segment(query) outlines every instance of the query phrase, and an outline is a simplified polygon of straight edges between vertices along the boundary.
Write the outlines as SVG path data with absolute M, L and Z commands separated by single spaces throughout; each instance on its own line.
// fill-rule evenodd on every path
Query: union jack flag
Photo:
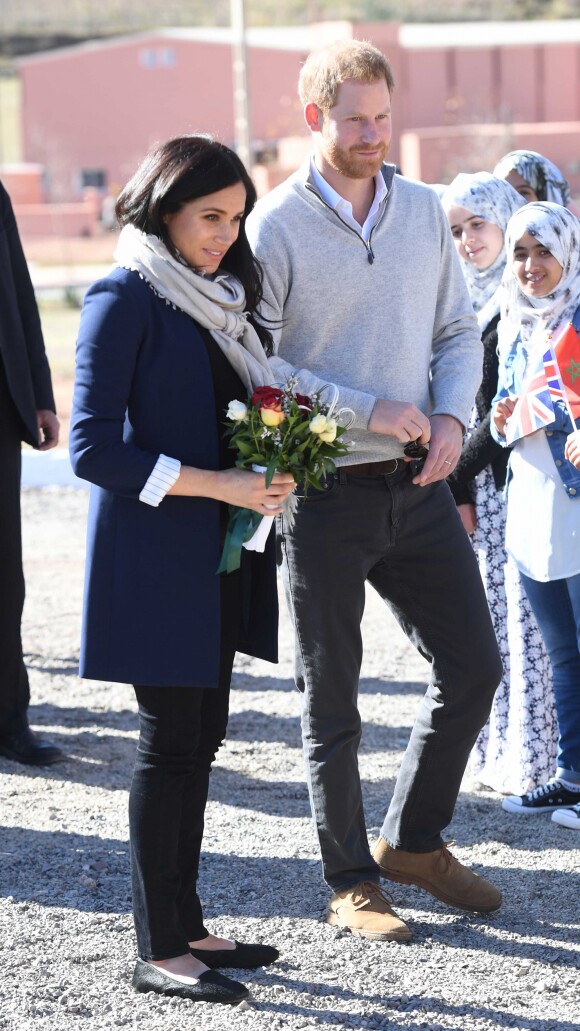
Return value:
M 506 440 L 508 444 L 512 444 L 519 439 L 547 426 L 556 420 L 551 398 L 551 391 L 543 365 L 541 370 L 528 378 L 525 382 L 513 412 L 506 424 Z
M 561 377 L 558 363 L 554 355 L 550 346 L 543 357 L 544 370 L 550 395 L 552 402 L 565 399 L 565 392 Z

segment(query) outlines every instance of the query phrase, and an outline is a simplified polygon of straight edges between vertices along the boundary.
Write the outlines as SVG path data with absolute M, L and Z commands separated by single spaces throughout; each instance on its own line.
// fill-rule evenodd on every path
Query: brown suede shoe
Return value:
M 412 939 L 411 931 L 392 909 L 390 903 L 392 899 L 380 885 L 372 881 L 362 882 L 350 889 L 334 895 L 330 901 L 326 921 L 329 924 L 348 928 L 354 936 L 379 940 L 404 942 Z
M 463 865 L 446 848 L 451 842 L 434 851 L 426 853 L 415 853 L 392 848 L 380 837 L 372 853 L 383 877 L 396 882 L 412 884 L 424 889 L 448 905 L 470 911 L 485 913 L 498 910 L 502 902 L 502 894 L 492 884 Z

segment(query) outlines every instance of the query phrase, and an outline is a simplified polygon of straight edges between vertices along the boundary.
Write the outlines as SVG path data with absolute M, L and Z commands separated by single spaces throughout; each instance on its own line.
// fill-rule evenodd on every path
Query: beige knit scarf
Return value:
M 143 233 L 132 225 L 126 225 L 121 232 L 114 257 L 119 266 L 139 273 L 159 295 L 189 315 L 198 323 L 208 330 L 250 393 L 256 387 L 273 384 L 275 378 L 257 333 L 247 319 L 244 290 L 237 278 L 228 272 L 218 273 L 214 278 L 204 277 L 174 258 L 160 239 L 153 235 Z

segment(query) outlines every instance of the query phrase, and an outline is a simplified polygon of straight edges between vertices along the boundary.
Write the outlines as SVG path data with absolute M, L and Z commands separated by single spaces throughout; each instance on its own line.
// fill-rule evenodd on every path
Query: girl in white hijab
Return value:
M 506 546 L 517 566 L 544 639 L 552 666 L 560 737 L 555 775 L 534 791 L 504 799 L 503 806 L 509 813 L 530 814 L 550 812 L 555 822 L 580 829 L 580 482 L 580 474 L 566 457 L 566 438 L 575 427 L 563 401 L 548 402 L 554 410 L 541 419 L 535 414 L 545 401 L 543 356 L 570 322 L 580 328 L 580 223 L 570 211 L 553 202 L 531 203 L 513 216 L 506 232 L 507 263 L 500 329 L 500 384 L 493 408 L 492 429 L 497 440 L 516 439 L 510 460 Z M 515 403 L 523 393 L 531 399 L 526 415 L 519 421 Z M 535 393 L 528 388 L 533 377 Z M 580 348 L 575 360 L 580 365 Z
M 498 367 L 497 350 L 501 287 L 506 261 L 504 234 L 510 218 L 525 202 L 508 183 L 486 172 L 458 175 L 444 193 L 442 202 L 449 219 L 470 296 L 480 324 L 484 354 L 483 381 L 479 391 L 461 458 L 448 482 L 477 555 L 504 668 L 489 720 L 476 741 L 471 759 L 471 772 L 476 780 L 502 793 L 526 791 L 547 779 L 554 767 L 557 732 L 549 665 L 540 634 L 520 582 L 516 565 L 508 559 L 504 548 L 505 506 L 502 490 L 505 483 L 508 454 L 490 435 L 490 407 L 497 388 Z M 539 727 L 534 718 L 534 700 L 540 696 L 544 702 L 547 722 Z

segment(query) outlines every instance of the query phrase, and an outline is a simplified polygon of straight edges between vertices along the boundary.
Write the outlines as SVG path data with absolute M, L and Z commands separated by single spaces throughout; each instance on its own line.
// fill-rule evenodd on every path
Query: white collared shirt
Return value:
M 311 175 L 318 190 L 323 200 L 339 215 L 341 219 L 359 234 L 365 242 L 369 241 L 371 232 L 378 220 L 380 211 L 380 205 L 388 192 L 383 176 L 380 172 L 374 177 L 375 191 L 373 202 L 363 225 L 361 226 L 354 217 L 351 203 L 344 198 L 329 184 L 316 167 L 314 158 L 311 158 L 310 165 Z

